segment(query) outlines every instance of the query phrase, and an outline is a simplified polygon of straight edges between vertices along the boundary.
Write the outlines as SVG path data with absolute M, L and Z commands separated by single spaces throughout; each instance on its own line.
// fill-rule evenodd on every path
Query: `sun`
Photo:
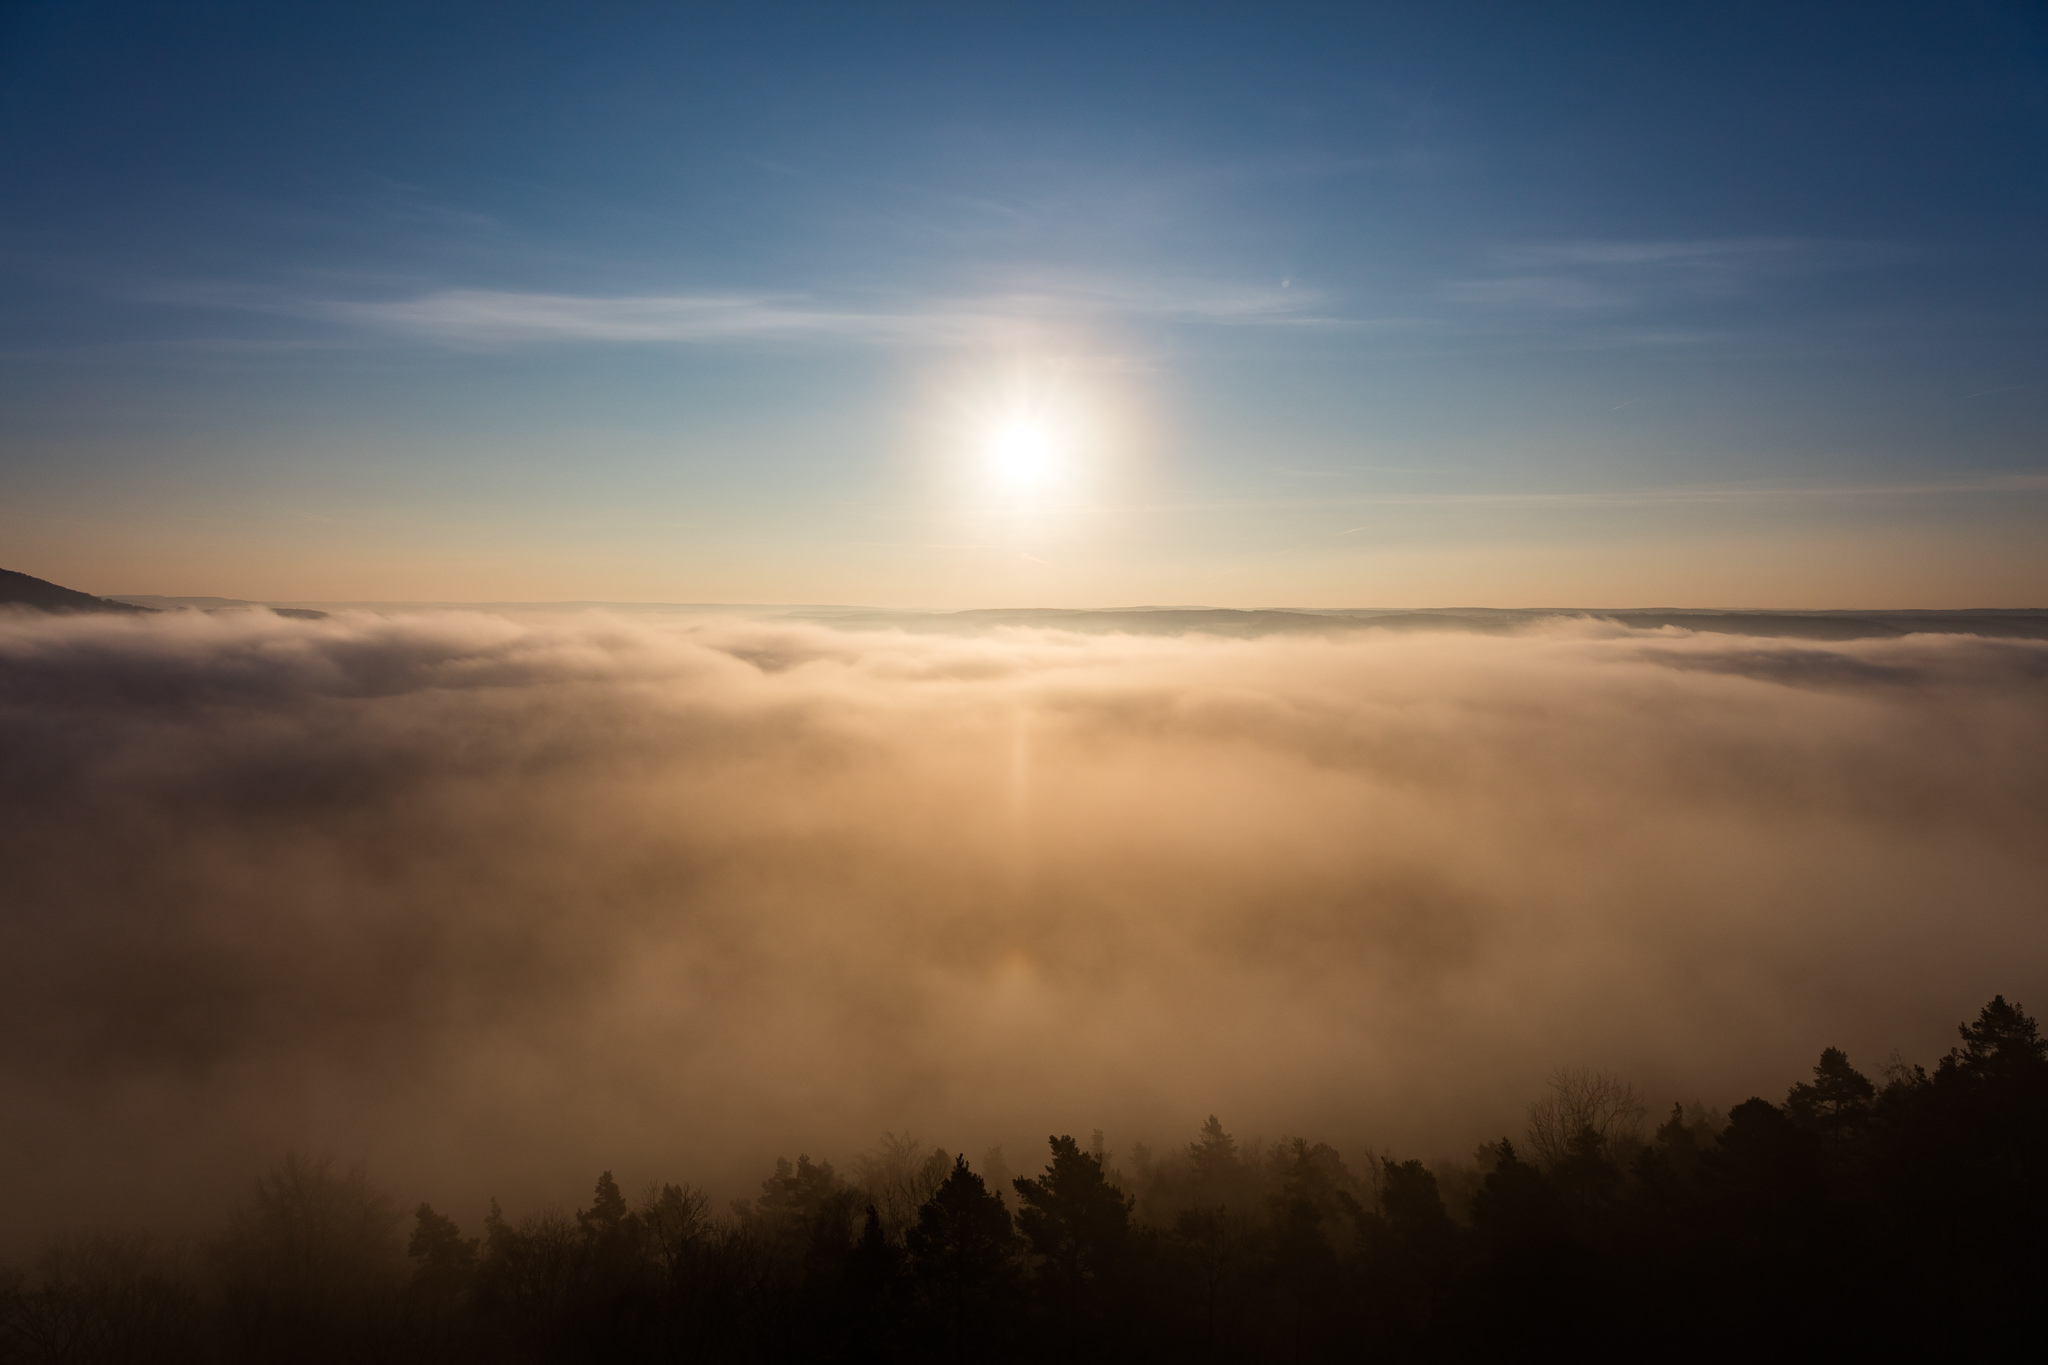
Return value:
M 1052 432 L 1043 422 L 1018 419 L 1004 423 L 994 431 L 989 442 L 989 456 L 1003 481 L 1013 486 L 1030 487 L 1042 484 L 1052 472 L 1056 461 L 1057 448 Z
M 1035 544 L 1100 522 L 1105 499 L 1112 496 L 1129 458 L 1127 428 L 1102 376 L 1078 360 L 1014 357 L 1003 363 L 965 356 L 953 362 L 959 368 L 933 372 L 919 460 L 929 476 L 936 504 L 949 505 L 974 535 L 1033 539 Z

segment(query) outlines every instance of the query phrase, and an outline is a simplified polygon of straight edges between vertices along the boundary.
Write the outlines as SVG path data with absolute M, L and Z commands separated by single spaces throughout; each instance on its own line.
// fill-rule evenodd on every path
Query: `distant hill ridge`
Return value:
M 147 615 L 152 609 L 96 596 L 62 586 L 16 571 L 0 569 L 0 605 L 25 607 L 51 613 L 82 613 L 89 612 Z
M 846 608 L 790 613 L 831 625 L 891 626 L 915 632 L 947 632 L 965 627 L 1028 626 L 1091 633 L 1177 634 L 1196 633 L 1243 637 L 1367 629 L 1421 632 L 1444 631 L 1506 633 L 1548 620 L 1575 618 L 1605 620 L 1641 630 L 1669 626 L 1708 633 L 1830 641 L 1888 638 L 1924 633 L 2048 639 L 2048 612 L 2039 609 L 1839 610 L 1601 609 L 1597 608 L 1255 609 L 1176 607 L 1140 607 L 1118 609 L 1006 608 L 940 612 L 920 612 Z
M 191 608 L 206 611 L 261 608 L 289 618 L 308 620 L 324 619 L 328 613 L 307 609 L 270 607 L 261 603 L 225 598 L 118 598 L 94 596 L 15 571 L 0 569 L 0 608 L 12 606 L 59 614 L 91 613 L 154 614 L 167 609 Z
M 1252 638 L 1277 634 L 1324 633 L 1362 629 L 1502 633 L 1561 618 L 1600 619 L 1643 630 L 1669 626 L 1709 633 L 1831 641 L 1898 637 L 1918 632 L 2048 640 L 2048 609 L 1777 610 L 1542 608 L 1299 609 L 1289 608 L 1239 609 L 1190 606 L 1140 606 L 1121 608 L 1004 608 L 937 610 L 771 605 L 592 602 L 571 603 L 362 603 L 383 608 L 453 607 L 475 610 L 579 607 L 637 611 L 675 609 L 753 612 L 840 627 L 891 627 L 919 633 L 1022 625 L 1079 632 L 1168 635 L 1205 634 Z M 138 614 L 170 610 L 228 611 L 261 607 L 286 618 L 325 619 L 327 612 L 218 597 L 94 596 L 14 571 L 0 570 L 0 607 L 15 606 L 56 613 L 104 612 Z

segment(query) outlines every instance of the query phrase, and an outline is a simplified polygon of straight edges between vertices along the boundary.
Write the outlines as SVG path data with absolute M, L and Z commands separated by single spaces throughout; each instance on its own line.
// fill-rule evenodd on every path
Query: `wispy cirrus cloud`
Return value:
M 325 297 L 243 287 L 188 287 L 157 294 L 166 301 L 269 314 L 449 346 L 498 347 L 544 344 L 710 344 L 783 343 L 946 346 L 997 340 L 1035 326 L 1114 321 L 1244 327 L 1339 325 L 1315 293 L 1287 288 L 1158 282 L 1133 285 L 1086 285 L 863 306 L 794 293 L 719 292 L 610 294 L 453 288 L 382 298 Z
M 436 291 L 408 298 L 370 301 L 313 300 L 307 310 L 327 320 L 457 344 L 514 344 L 544 342 L 695 342 L 749 340 L 828 339 L 881 342 L 958 339 L 985 329 L 996 319 L 972 311 L 952 309 L 896 313 L 836 309 L 817 306 L 799 298 L 740 295 L 643 295 L 609 296 L 457 289 Z
M 1908 250 L 1895 244 L 1781 237 L 1713 239 L 1583 240 L 1518 244 L 1491 252 L 1485 270 L 1451 282 L 1445 292 L 1456 303 L 1499 309 L 1559 313 L 1593 313 L 1741 296 L 1790 278 L 1881 266 L 1905 259 Z

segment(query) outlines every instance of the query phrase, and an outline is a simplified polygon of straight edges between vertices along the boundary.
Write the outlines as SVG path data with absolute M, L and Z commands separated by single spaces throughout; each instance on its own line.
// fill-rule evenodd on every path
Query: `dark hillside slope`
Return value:
M 63 587 L 23 573 L 0 569 L 0 606 L 16 606 L 57 613 L 104 612 L 143 614 L 149 609 L 98 597 Z

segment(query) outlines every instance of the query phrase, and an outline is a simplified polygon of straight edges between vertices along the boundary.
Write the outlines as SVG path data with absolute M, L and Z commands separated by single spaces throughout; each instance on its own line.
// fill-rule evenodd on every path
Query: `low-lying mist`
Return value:
M 578 1199 L 603 1167 L 629 1188 L 684 1177 L 738 1195 L 781 1153 L 845 1160 L 890 1130 L 1035 1170 L 1048 1132 L 1106 1130 L 1108 1145 L 1184 1142 L 1211 1111 L 1242 1136 L 1293 1134 L 1431 1159 L 1513 1131 L 1555 1067 L 1596 1066 L 1630 1077 L 1654 1104 L 1780 1094 L 1830 1041 L 1871 1071 L 1896 1044 L 1923 1061 L 1950 1043 L 1959 1009 L 1999 992 L 2035 1004 L 2048 981 L 2048 643 L 1945 635 L 1829 644 L 1556 621 L 1507 635 L 1371 631 L 1229 640 L 1002 629 L 952 636 L 725 617 L 346 613 L 310 622 L 252 612 L 131 619 L 5 615 L 0 642 L 0 1251 L 61 1229 L 208 1219 L 290 1145 L 329 1151 L 470 1224 L 491 1195 L 513 1209 Z

